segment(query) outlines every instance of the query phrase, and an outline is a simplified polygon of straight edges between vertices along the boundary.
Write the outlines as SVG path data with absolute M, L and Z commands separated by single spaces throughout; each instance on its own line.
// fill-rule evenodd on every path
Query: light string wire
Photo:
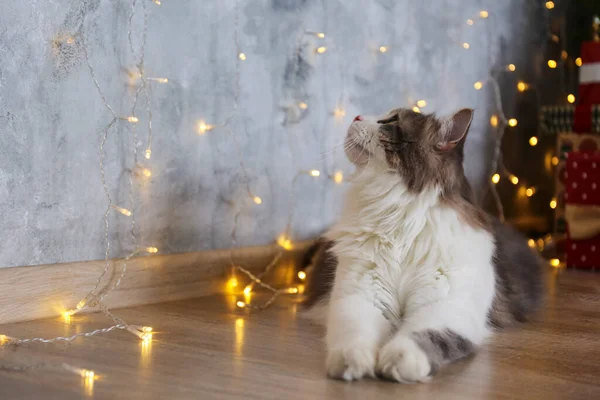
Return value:
M 91 291 L 80 301 L 74 309 L 63 312 L 63 316 L 68 322 L 73 315 L 86 308 L 98 307 L 105 315 L 115 321 L 116 325 L 87 332 L 78 333 L 67 337 L 60 336 L 51 338 L 36 337 L 32 338 L 17 338 L 4 335 L 0 335 L 0 347 L 40 343 L 70 342 L 78 338 L 86 338 L 119 330 L 126 330 L 147 342 L 152 339 L 152 327 L 128 324 L 119 317 L 113 314 L 102 301 L 107 295 L 118 287 L 124 278 L 129 260 L 142 251 L 157 253 L 156 247 L 138 247 L 136 229 L 133 175 L 138 175 L 135 168 L 141 168 L 138 164 L 136 123 L 139 121 L 135 113 L 138 104 L 139 94 L 143 91 L 146 98 L 146 110 L 148 117 L 148 144 L 146 148 L 146 159 L 150 159 L 150 152 L 152 141 L 152 116 L 148 80 L 155 80 L 162 83 L 168 82 L 167 78 L 146 78 L 144 72 L 144 57 L 147 38 L 148 14 L 146 3 L 142 0 L 142 6 L 144 10 L 144 19 L 142 39 L 139 62 L 136 64 L 141 82 L 135 93 L 130 116 L 120 116 L 108 102 L 99 82 L 89 56 L 82 24 L 78 34 L 81 43 L 81 47 L 90 76 L 103 105 L 112 115 L 110 122 L 103 128 L 99 149 L 99 165 L 100 179 L 107 202 L 107 207 L 103 215 L 105 250 L 104 268 L 95 283 Z M 105 147 L 110 132 L 118 120 L 128 121 L 131 125 L 133 148 L 133 158 L 135 167 L 129 171 L 128 183 L 129 187 L 128 194 L 131 210 L 116 205 L 111 196 L 109 187 L 106 181 L 105 161 L 106 157 Z M 112 209 L 131 218 L 131 237 L 135 250 L 124 258 L 120 275 L 112 285 L 108 282 L 104 288 L 99 289 L 101 283 L 111 266 L 109 227 L 109 217 Z M 33 365 L 0 365 L 0 370 L 19 372 L 48 367 L 55 368 L 56 364 L 40 363 Z M 135 14 L 137 0 L 132 0 L 131 12 L 128 21 L 128 37 L 132 59 L 136 60 L 132 37 L 132 21 Z M 88 378 L 93 377 L 95 372 L 70 366 L 66 364 L 61 364 L 57 366 L 68 371 L 79 373 Z
M 237 207 L 234 217 L 233 228 L 231 232 L 231 245 L 229 251 L 230 265 L 232 276 L 235 276 L 236 271 L 243 273 L 251 282 L 244 289 L 244 294 L 248 297 L 256 284 L 272 292 L 271 298 L 264 303 L 256 306 L 250 303 L 238 301 L 236 304 L 240 307 L 245 307 L 263 309 L 269 306 L 285 289 L 278 289 L 264 282 L 263 279 L 279 261 L 283 254 L 282 249 L 278 249 L 269 264 L 263 269 L 261 273 L 257 276 L 235 261 L 234 252 L 237 245 L 237 232 L 239 225 L 239 218 L 241 214 L 241 207 Z M 239 98 L 241 91 L 241 68 L 240 63 L 246 60 L 246 55 L 242 51 L 239 40 L 239 1 L 236 0 L 234 4 L 234 42 L 236 50 L 235 78 L 234 99 L 234 107 L 230 115 L 226 118 L 224 123 L 218 126 L 225 128 L 234 142 L 248 197 L 257 205 L 262 204 L 262 200 L 259 196 L 254 195 L 250 187 L 250 179 L 244 161 L 240 145 L 235 135 L 229 126 L 229 122 L 236 116 L 239 102 Z
M 515 118 L 508 118 L 505 113 L 499 81 L 499 78 L 502 73 L 514 73 L 516 69 L 515 64 L 509 64 L 491 70 L 488 76 L 481 86 L 476 82 L 474 87 L 478 90 L 485 85 L 491 86 L 493 99 L 495 106 L 496 113 L 490 119 L 490 123 L 494 128 L 494 147 L 491 166 L 493 175 L 489 181 L 489 188 L 497 210 L 499 218 L 503 221 L 505 221 L 504 208 L 497 189 L 497 185 L 501 176 L 507 177 L 512 184 L 516 186 L 520 183 L 522 187 L 527 189 L 524 191 L 530 198 L 536 191 L 535 186 L 529 186 L 507 168 L 503 160 L 503 156 L 501 147 L 503 138 L 508 128 L 517 126 L 518 122 Z M 536 87 L 526 84 L 522 81 L 518 81 L 517 85 L 519 92 L 523 92 L 529 89 L 534 89 L 536 93 L 537 108 L 540 108 L 539 94 Z M 490 40 L 494 35 L 493 28 L 493 24 L 489 24 L 487 33 Z M 534 147 L 537 143 L 537 139 L 534 135 L 530 140 L 530 145 Z M 490 52 L 490 65 L 499 65 L 492 58 Z
M 478 81 L 474 83 L 475 90 L 479 90 L 488 85 L 491 86 L 493 99 L 496 111 L 490 118 L 490 124 L 494 129 L 494 143 L 491 166 L 493 174 L 489 182 L 489 189 L 496 207 L 500 221 L 505 221 L 504 208 L 497 189 L 497 185 L 503 175 L 514 185 L 520 185 L 519 195 L 525 195 L 530 198 L 539 191 L 535 186 L 531 186 L 513 173 L 507 168 L 503 160 L 502 147 L 502 141 L 507 129 L 517 126 L 518 122 L 516 118 L 508 118 L 505 113 L 499 81 L 501 74 L 506 73 L 514 73 L 517 68 L 515 64 L 499 65 L 493 58 L 490 51 L 490 65 L 495 65 L 484 81 Z M 559 36 L 551 33 L 550 13 L 554 6 L 553 2 L 546 2 L 545 25 L 546 29 L 544 37 L 555 42 L 560 42 Z M 552 234 L 548 234 L 538 240 L 528 239 L 529 247 L 534 247 L 541 251 L 545 248 L 556 243 Z M 541 101 L 539 91 L 536 85 L 519 80 L 517 84 L 518 93 L 530 90 L 535 91 L 536 109 L 541 110 Z M 563 48 L 561 55 L 561 68 L 564 68 L 566 63 L 571 62 L 578 66 L 582 65 L 580 59 L 574 60 L 567 55 Z M 488 24 L 488 37 L 490 41 L 495 35 L 493 24 Z M 528 140 L 531 147 L 536 146 L 539 140 L 535 134 Z M 553 197 L 549 203 L 550 208 L 557 208 L 557 199 Z M 551 259 L 550 264 L 556 267 L 562 265 L 558 259 Z M 486 11 L 481 11 L 479 17 L 485 19 L 490 16 Z M 547 67 L 556 68 L 557 64 L 549 59 Z M 551 161 L 553 166 L 558 165 L 558 159 L 555 154 Z M 566 97 L 569 103 L 575 102 L 575 98 L 572 94 Z M 475 19 L 467 19 L 467 25 L 472 26 Z M 548 43 L 544 41 L 542 47 L 542 53 Z M 485 17 L 481 14 L 485 12 Z M 552 3 L 549 7 L 548 3 Z
M 287 223 L 283 232 L 277 239 L 278 247 L 272 259 L 259 273 L 255 274 L 235 261 L 234 252 L 237 245 L 237 233 L 241 208 L 237 209 L 234 216 L 234 224 L 231 234 L 231 246 L 229 250 L 230 265 L 232 276 L 231 280 L 237 285 L 237 280 L 234 273 L 240 271 L 251 281 L 245 286 L 243 292 L 246 301 L 237 301 L 236 305 L 241 308 L 249 308 L 262 310 L 268 307 L 282 294 L 296 294 L 300 292 L 297 286 L 278 288 L 264 282 L 265 278 L 279 262 L 283 256 L 285 250 L 293 250 L 293 245 L 290 237 L 296 201 L 294 195 L 299 177 L 306 175 L 318 178 L 321 174 L 319 169 L 301 170 L 298 166 L 292 142 L 292 130 L 288 127 L 288 145 L 292 159 L 297 171 L 292 179 L 291 185 Z M 239 9 L 238 1 L 236 1 L 234 15 L 234 40 L 238 57 L 236 61 L 236 83 L 234 99 L 234 104 L 236 111 L 240 90 L 240 61 L 245 61 L 246 57 L 241 49 L 239 41 Z M 323 40 L 325 33 L 310 31 L 303 29 L 296 43 L 296 50 L 294 54 L 292 77 L 297 76 L 302 51 L 304 47 L 303 38 L 309 34 Z M 251 200 L 256 204 L 261 204 L 262 200 L 250 191 L 249 178 L 244 163 L 241 150 L 233 132 L 228 130 L 234 140 L 248 193 Z M 263 302 L 256 305 L 248 301 L 250 294 L 254 289 L 255 284 L 271 292 L 271 296 Z M 315 45 L 314 54 L 322 54 L 327 51 L 327 47 Z M 307 107 L 305 102 L 296 102 L 301 109 Z

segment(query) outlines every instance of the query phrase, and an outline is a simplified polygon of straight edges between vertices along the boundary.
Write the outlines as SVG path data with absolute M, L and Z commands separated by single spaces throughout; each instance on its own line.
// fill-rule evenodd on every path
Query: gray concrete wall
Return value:
M 467 173 L 477 188 L 487 181 L 490 137 L 488 122 L 492 106 L 488 90 L 474 91 L 472 82 L 485 78 L 494 62 L 518 62 L 525 47 L 512 44 L 531 29 L 531 12 L 521 0 L 397 0 L 239 0 L 239 46 L 248 58 L 240 64 L 240 90 L 238 114 L 231 122 L 231 130 L 239 142 L 252 190 L 264 200 L 259 207 L 247 199 L 234 143 L 226 129 L 215 129 L 200 137 L 194 128 L 200 118 L 210 123 L 222 121 L 231 113 L 235 91 L 236 51 L 234 40 L 235 3 L 231 0 L 164 0 L 161 7 L 145 0 L 149 10 L 146 75 L 169 78 L 168 84 L 152 83 L 153 137 L 152 178 L 134 180 L 141 245 L 152 245 L 167 253 L 230 247 L 235 208 L 222 200 L 231 199 L 241 208 L 238 246 L 269 244 L 285 229 L 291 201 L 296 199 L 292 230 L 294 239 L 311 238 L 324 230 L 335 218 L 344 188 L 324 176 L 338 169 L 352 171 L 341 152 L 330 151 L 342 140 L 347 125 L 356 114 L 378 113 L 423 99 L 429 102 L 424 111 L 447 112 L 465 106 L 476 108 L 476 118 L 467 147 Z M 123 0 L 0 1 L 0 267 L 99 259 L 104 257 L 103 215 L 106 205 L 99 174 L 99 146 L 102 128 L 112 118 L 100 101 L 86 65 L 79 37 L 72 43 L 55 43 L 61 35 L 82 32 L 106 98 L 119 114 L 127 115 L 133 98 L 125 71 L 134 66 L 126 41 L 131 2 Z M 131 125 L 119 120 L 106 145 L 106 181 L 117 204 L 128 207 L 128 169 L 133 167 Z M 131 250 L 128 218 L 113 212 L 110 217 L 112 256 L 123 256 Z M 318 168 L 324 173 L 319 179 L 301 175 L 294 189 L 291 182 L 298 169 Z M 140 45 L 143 11 L 138 0 L 138 13 L 133 22 L 135 47 Z M 139 151 L 145 148 L 146 120 L 140 108 Z M 308 49 L 299 68 L 293 67 L 298 41 Z M 346 110 L 346 117 L 337 120 L 331 113 L 338 104 Z M 323 31 L 325 39 L 301 34 L 304 30 Z M 317 43 L 329 49 L 315 58 L 312 52 Z M 475 17 L 481 9 L 489 10 L 490 18 L 484 21 Z M 302 101 L 309 105 L 305 111 L 288 108 Z M 383 54 L 376 50 L 383 45 L 390 49 Z M 461 48 L 464 41 L 471 44 L 469 51 Z M 476 20 L 473 26 L 465 25 L 468 18 Z

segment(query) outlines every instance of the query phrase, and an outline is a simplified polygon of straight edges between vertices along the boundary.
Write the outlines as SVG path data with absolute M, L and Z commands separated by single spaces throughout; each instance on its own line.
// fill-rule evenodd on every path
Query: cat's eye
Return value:
M 394 114 L 384 119 L 378 120 L 377 123 L 380 124 L 388 124 L 390 123 L 399 121 L 399 115 L 396 113 L 394 113 Z

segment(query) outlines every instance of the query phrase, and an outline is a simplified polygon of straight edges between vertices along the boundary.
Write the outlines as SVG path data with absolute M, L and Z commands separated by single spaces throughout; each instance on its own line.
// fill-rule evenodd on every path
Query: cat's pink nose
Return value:
M 364 119 L 359 115 L 355 117 L 353 121 L 353 122 L 356 121 L 361 121 Z

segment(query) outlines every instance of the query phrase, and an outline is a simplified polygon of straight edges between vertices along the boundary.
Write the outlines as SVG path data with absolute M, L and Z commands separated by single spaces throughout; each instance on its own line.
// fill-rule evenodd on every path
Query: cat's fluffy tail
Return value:
M 315 309 L 320 305 L 326 304 L 333 285 L 337 263 L 337 258 L 330 250 L 334 242 L 321 238 L 308 250 L 304 260 L 304 267 L 308 273 L 308 279 L 305 290 L 305 295 L 304 306 L 306 310 Z

